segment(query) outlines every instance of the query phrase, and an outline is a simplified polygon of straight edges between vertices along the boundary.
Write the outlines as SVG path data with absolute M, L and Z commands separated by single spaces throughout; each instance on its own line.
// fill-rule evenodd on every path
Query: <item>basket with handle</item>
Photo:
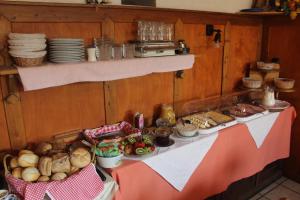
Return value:
M 61 181 L 41 182 L 33 183 L 24 181 L 20 179 L 13 177 L 8 168 L 7 163 L 7 159 L 13 157 L 12 155 L 8 154 L 4 156 L 3 163 L 5 171 L 5 176 L 10 192 L 17 195 L 23 199 L 28 200 L 38 200 L 43 199 L 46 193 L 52 199 L 79 199 L 84 200 L 93 199 L 101 193 L 104 188 L 104 184 L 101 179 L 98 175 L 96 171 L 95 165 L 91 163 L 80 171 Z

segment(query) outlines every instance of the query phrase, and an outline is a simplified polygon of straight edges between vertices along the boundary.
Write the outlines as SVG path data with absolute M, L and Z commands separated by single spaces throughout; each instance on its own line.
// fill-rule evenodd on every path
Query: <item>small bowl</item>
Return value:
M 97 156 L 97 162 L 100 167 L 107 168 L 113 168 L 117 167 L 121 164 L 121 160 L 123 155 L 121 153 L 119 156 L 113 157 L 107 157 L 109 158 Z
M 292 89 L 294 87 L 295 81 L 296 80 L 285 78 L 275 78 L 274 81 L 276 87 L 280 89 L 287 89 L 285 90 Z
M 191 124 L 187 124 L 183 125 L 184 124 L 178 124 L 176 127 L 180 135 L 184 137 L 192 137 L 196 135 L 197 133 L 197 127 Z
M 243 83 L 244 87 L 252 89 L 256 89 L 261 87 L 262 85 L 262 81 L 260 80 L 250 78 L 246 77 L 243 78 Z

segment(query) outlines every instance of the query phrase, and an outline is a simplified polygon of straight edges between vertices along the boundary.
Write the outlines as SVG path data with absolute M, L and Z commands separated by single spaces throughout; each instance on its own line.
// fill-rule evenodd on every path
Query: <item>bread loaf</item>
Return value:
M 52 151 L 52 145 L 49 143 L 47 143 L 43 142 L 45 143 L 40 143 L 35 150 L 35 152 L 38 156 L 39 155 L 43 156 L 48 154 L 51 149 Z
M 20 167 L 16 167 L 18 168 L 13 169 L 12 174 L 12 176 L 18 179 L 22 179 L 22 168 Z
M 50 157 L 41 157 L 39 160 L 38 166 L 39 172 L 40 170 L 41 175 L 46 176 L 51 176 L 52 164 L 52 158 Z
M 19 151 L 19 154 L 18 155 L 20 156 L 24 154 L 35 154 L 31 151 L 29 150 L 23 150 Z
M 36 167 L 38 163 L 39 159 L 40 158 L 36 155 L 31 153 L 32 154 L 21 154 L 18 158 L 18 162 L 19 166 L 24 167 Z
M 71 166 L 69 158 L 69 155 L 65 153 L 59 153 L 52 156 L 52 173 L 69 173 L 70 171 Z
M 70 172 L 68 174 L 69 176 L 77 172 L 78 170 L 79 172 L 79 168 L 72 166 L 71 167 Z
M 52 175 L 51 180 L 56 181 L 65 179 L 67 176 L 67 174 L 63 173 L 56 173 Z
M 22 179 L 25 181 L 29 182 L 33 182 L 37 180 L 38 180 L 39 176 L 40 178 L 40 173 L 38 169 L 34 167 L 27 167 L 29 168 L 25 168 L 22 172 Z
M 40 176 L 37 181 L 40 182 L 47 182 L 51 179 L 47 176 Z
M 10 161 L 10 168 L 13 169 L 19 167 L 18 161 L 18 157 L 13 157 Z
M 91 161 L 91 155 L 89 151 L 86 149 L 81 147 L 76 149 L 70 154 L 70 161 L 72 165 L 73 166 L 79 168 L 83 168 L 87 166 Z

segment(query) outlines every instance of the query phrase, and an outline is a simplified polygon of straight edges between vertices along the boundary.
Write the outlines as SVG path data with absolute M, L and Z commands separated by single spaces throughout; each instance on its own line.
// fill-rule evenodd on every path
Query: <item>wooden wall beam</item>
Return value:
M 229 70 L 229 66 L 227 66 L 231 63 L 229 63 L 230 55 L 230 47 L 231 29 L 231 24 L 232 23 L 228 22 L 225 27 L 224 40 L 224 46 L 223 59 L 222 76 L 222 89 L 221 94 L 225 94 L 226 92 L 226 87 L 225 87 L 227 83 L 228 73 L 230 73 Z
M 128 7 L 120 6 L 102 6 L 82 5 L 54 4 L 38 3 L 40 4 L 32 3 L 16 3 L 1 1 L 0 4 L 0 13 L 13 22 L 88 22 L 96 22 L 103 21 L 106 17 L 110 17 L 115 22 L 131 22 L 138 19 L 153 20 L 163 21 L 175 23 L 179 15 L 184 23 L 195 23 L 226 24 L 227 21 L 237 24 L 258 24 L 262 21 L 261 17 L 253 16 L 246 16 L 234 14 L 210 12 L 199 11 L 183 10 L 160 8 L 154 8 L 136 7 L 132 6 Z

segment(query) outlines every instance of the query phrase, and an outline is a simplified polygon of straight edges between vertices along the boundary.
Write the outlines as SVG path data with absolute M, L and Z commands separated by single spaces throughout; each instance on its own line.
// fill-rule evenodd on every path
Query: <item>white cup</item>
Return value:
M 96 62 L 97 61 L 96 54 L 96 48 L 87 48 L 88 60 L 88 62 Z

